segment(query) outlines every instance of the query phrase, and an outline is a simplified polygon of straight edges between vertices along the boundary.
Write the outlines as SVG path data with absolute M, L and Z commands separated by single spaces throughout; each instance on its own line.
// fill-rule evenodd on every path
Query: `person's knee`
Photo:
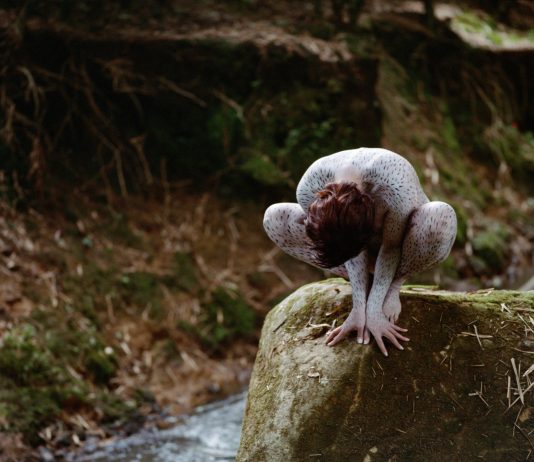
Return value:
M 282 241 L 287 238 L 291 231 L 291 223 L 294 221 L 298 211 L 294 205 L 290 203 L 277 203 L 268 207 L 264 214 L 263 225 L 266 232 L 270 239 L 279 245 L 281 245 Z
M 442 239 L 449 240 L 456 237 L 457 229 L 457 219 L 456 214 L 452 206 L 446 203 L 436 201 L 434 206 L 434 219 L 437 225 L 437 228 L 441 231 Z
M 282 221 L 283 216 L 284 212 L 283 207 L 284 204 L 273 204 L 267 208 L 264 214 L 263 223 L 264 228 L 267 232 L 274 231 L 276 227 L 279 227 Z
M 432 219 L 431 233 L 435 244 L 437 248 L 437 262 L 441 262 L 449 255 L 457 233 L 457 220 L 455 211 L 449 204 L 442 202 L 436 201 L 431 203 L 431 208 L 430 215 Z
M 444 202 L 434 201 L 423 205 L 419 210 L 418 214 L 422 222 L 421 225 L 425 225 L 430 228 L 432 232 L 446 236 L 450 236 L 451 233 L 456 234 L 457 226 L 457 220 L 455 211 L 450 205 Z

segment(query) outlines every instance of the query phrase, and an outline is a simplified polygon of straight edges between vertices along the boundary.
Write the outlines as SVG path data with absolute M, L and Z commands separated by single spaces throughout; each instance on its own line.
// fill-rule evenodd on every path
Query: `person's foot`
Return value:
M 387 320 L 392 323 L 396 323 L 398 321 L 401 311 L 401 307 L 400 296 L 399 291 L 390 289 L 387 295 L 383 305 L 382 311 Z
M 385 300 L 383 304 L 382 311 L 387 320 L 392 323 L 396 323 L 398 321 L 401 311 L 400 293 L 400 289 L 402 285 L 402 281 L 396 280 L 391 285 L 386 296 Z

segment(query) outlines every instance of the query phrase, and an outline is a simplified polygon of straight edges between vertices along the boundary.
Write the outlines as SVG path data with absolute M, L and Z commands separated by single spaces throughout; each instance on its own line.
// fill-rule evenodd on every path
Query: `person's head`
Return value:
M 308 237 L 312 240 L 313 246 L 319 257 L 319 264 L 326 268 L 332 268 L 340 265 L 359 254 L 372 235 L 374 219 L 374 208 L 372 200 L 369 195 L 360 192 L 356 184 L 351 182 L 329 183 L 324 189 L 316 193 L 316 197 L 309 207 L 307 216 L 305 220 L 305 227 Z

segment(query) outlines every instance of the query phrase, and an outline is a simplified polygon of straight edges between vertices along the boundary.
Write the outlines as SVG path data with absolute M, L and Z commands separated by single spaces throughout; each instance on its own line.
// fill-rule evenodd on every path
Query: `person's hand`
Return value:
M 381 312 L 380 315 L 376 317 L 368 317 L 366 327 L 370 332 L 374 338 L 381 352 L 388 357 L 388 353 L 383 341 L 383 338 L 387 338 L 394 346 L 401 350 L 404 349 L 400 342 L 401 341 L 409 341 L 409 339 L 402 334 L 408 330 L 389 322 Z
M 370 340 L 370 335 L 368 330 L 365 326 L 366 322 L 365 315 L 365 309 L 353 309 L 344 323 L 328 333 L 326 341 L 328 346 L 333 346 L 343 339 L 351 332 L 357 332 L 357 342 L 360 343 L 368 344 Z

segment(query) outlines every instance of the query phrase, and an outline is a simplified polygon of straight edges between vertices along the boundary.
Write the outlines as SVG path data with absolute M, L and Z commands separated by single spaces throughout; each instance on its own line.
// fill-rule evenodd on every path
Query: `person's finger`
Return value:
M 408 329 L 400 327 L 400 326 L 393 324 L 392 323 L 392 327 L 396 330 L 402 332 L 408 332 Z
M 369 344 L 370 340 L 370 334 L 369 329 L 365 328 L 364 331 L 364 344 Z
M 341 330 L 342 326 L 338 326 L 338 327 L 327 333 L 327 337 L 325 343 L 329 344 L 328 343 L 337 335 L 337 333 Z
M 337 333 L 337 335 L 328 343 L 326 344 L 329 346 L 333 346 L 343 339 L 346 336 L 348 331 L 343 329 Z
M 386 356 L 388 356 L 388 353 L 381 336 L 379 334 L 378 336 L 373 334 L 373 335 L 378 346 L 381 352 Z
M 404 350 L 404 348 L 399 342 L 392 331 L 387 331 L 386 330 L 385 335 L 388 339 L 394 346 L 400 350 Z
M 397 339 L 399 339 L 403 341 L 410 341 L 410 339 L 409 338 L 404 336 L 398 332 L 394 331 L 393 332 L 393 333 Z
M 365 326 L 362 326 L 357 328 L 357 343 L 362 344 L 363 344 L 364 340 L 365 328 Z

